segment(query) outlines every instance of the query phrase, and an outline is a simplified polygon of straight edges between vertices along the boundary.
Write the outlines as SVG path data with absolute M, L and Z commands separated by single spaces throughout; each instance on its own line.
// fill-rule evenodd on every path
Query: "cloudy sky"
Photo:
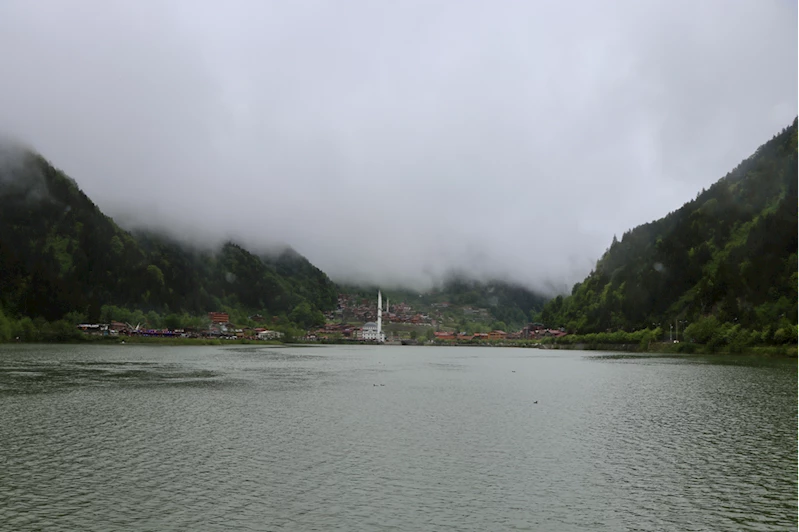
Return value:
M 534 287 L 569 284 L 585 276 L 616 234 L 669 213 L 722 176 L 797 116 L 797 3 L 789 0 L 615 1 L 311 0 L 271 1 L 53 1 L 3 0 L 0 4 L 0 130 L 28 143 L 73 177 L 103 210 L 127 224 L 148 224 L 203 243 L 231 236 L 254 248 L 287 241 L 335 279 L 425 284 L 453 267 L 488 276 L 506 276 Z

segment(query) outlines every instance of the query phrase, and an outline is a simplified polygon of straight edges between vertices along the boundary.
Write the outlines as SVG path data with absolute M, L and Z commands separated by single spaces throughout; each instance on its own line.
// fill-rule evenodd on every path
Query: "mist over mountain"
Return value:
M 116 3 L 96 1 L 35 3 L 10 0 L 0 3 L 0 47 L 13 53 L 0 54 L 0 129 L 27 143 L 77 180 L 93 202 L 127 229 L 145 227 L 202 246 L 217 246 L 231 239 L 256 252 L 287 243 L 336 280 L 429 288 L 457 268 L 481 279 L 501 278 L 546 292 L 559 291 L 586 276 L 613 236 L 679 208 L 797 114 L 796 2 L 648 1 L 489 4 L 484 2 L 376 4 L 364 1 L 219 4 L 198 2 Z
M 662 218 L 626 231 L 619 240 L 614 239 L 589 276 L 575 285 L 567 297 L 558 296 L 547 304 L 540 317 L 543 321 L 565 327 L 574 332 L 601 333 L 607 331 L 656 329 L 682 323 L 687 335 L 698 341 L 741 346 L 762 341 L 795 342 L 797 311 L 797 206 L 799 202 L 797 195 L 797 119 L 785 128 L 696 198 Z
M 12 315 L 56 321 L 72 312 L 96 321 L 108 306 L 154 312 L 158 315 L 179 314 L 201 316 L 210 311 L 258 312 L 283 317 L 296 312 L 308 314 L 335 307 L 338 290 L 328 277 L 290 247 L 257 255 L 230 241 L 214 248 L 195 248 L 178 240 L 154 233 L 125 231 L 103 213 L 80 189 L 75 181 L 51 165 L 42 156 L 13 145 L 4 145 L 0 151 L 0 314 L 3 309 Z

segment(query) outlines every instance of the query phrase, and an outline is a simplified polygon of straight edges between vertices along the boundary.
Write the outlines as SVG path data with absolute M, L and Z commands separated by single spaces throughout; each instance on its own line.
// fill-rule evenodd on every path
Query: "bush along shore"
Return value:
M 416 345 L 509 347 L 528 348 L 590 350 L 685 354 L 754 354 L 768 356 L 797 357 L 797 327 L 793 325 L 751 331 L 735 324 L 721 323 L 711 316 L 700 320 L 681 331 L 679 341 L 668 341 L 668 333 L 659 328 L 629 332 L 621 331 L 587 334 L 571 334 L 559 337 L 511 340 L 507 339 L 490 341 L 480 340 L 455 341 L 447 340 L 419 341 Z M 152 336 L 136 334 L 102 335 L 84 333 L 66 319 L 50 322 L 40 319 L 9 320 L 0 313 L 0 343 L 82 343 L 107 344 L 192 345 L 251 345 L 318 344 L 376 345 L 375 343 L 342 339 L 307 341 L 300 329 L 288 329 L 283 338 L 265 340 L 249 338 L 211 337 Z
M 647 329 L 631 332 L 622 331 L 577 335 L 573 334 L 557 338 L 548 338 L 541 340 L 545 347 L 564 349 L 604 350 L 667 353 L 696 354 L 726 353 L 731 354 L 756 354 L 797 357 L 797 325 L 788 325 L 775 329 L 767 328 L 763 330 L 748 330 L 736 324 L 720 323 L 713 317 L 701 319 L 687 327 L 679 340 L 664 341 L 664 332 L 660 329 Z

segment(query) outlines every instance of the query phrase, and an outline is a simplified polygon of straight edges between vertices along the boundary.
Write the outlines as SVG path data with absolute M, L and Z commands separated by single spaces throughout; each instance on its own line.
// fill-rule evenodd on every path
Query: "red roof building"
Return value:
M 229 323 L 229 316 L 227 313 L 217 312 L 209 312 L 208 315 L 212 323 Z

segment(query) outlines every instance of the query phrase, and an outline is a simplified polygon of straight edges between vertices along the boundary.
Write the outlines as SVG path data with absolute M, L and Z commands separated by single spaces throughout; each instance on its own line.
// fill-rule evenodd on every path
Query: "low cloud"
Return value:
M 500 277 L 545 290 L 567 286 L 586 275 L 616 233 L 667 214 L 725 174 L 797 115 L 797 8 L 794 2 L 665 1 L 555 2 L 229 2 L 114 3 L 101 1 L 35 2 L 7 0 L 0 4 L 0 63 L 0 128 L 32 145 L 71 176 L 98 205 L 125 225 L 161 228 L 193 243 L 212 243 L 231 237 L 254 249 L 288 243 L 337 280 L 424 287 L 454 268 L 482 277 Z

